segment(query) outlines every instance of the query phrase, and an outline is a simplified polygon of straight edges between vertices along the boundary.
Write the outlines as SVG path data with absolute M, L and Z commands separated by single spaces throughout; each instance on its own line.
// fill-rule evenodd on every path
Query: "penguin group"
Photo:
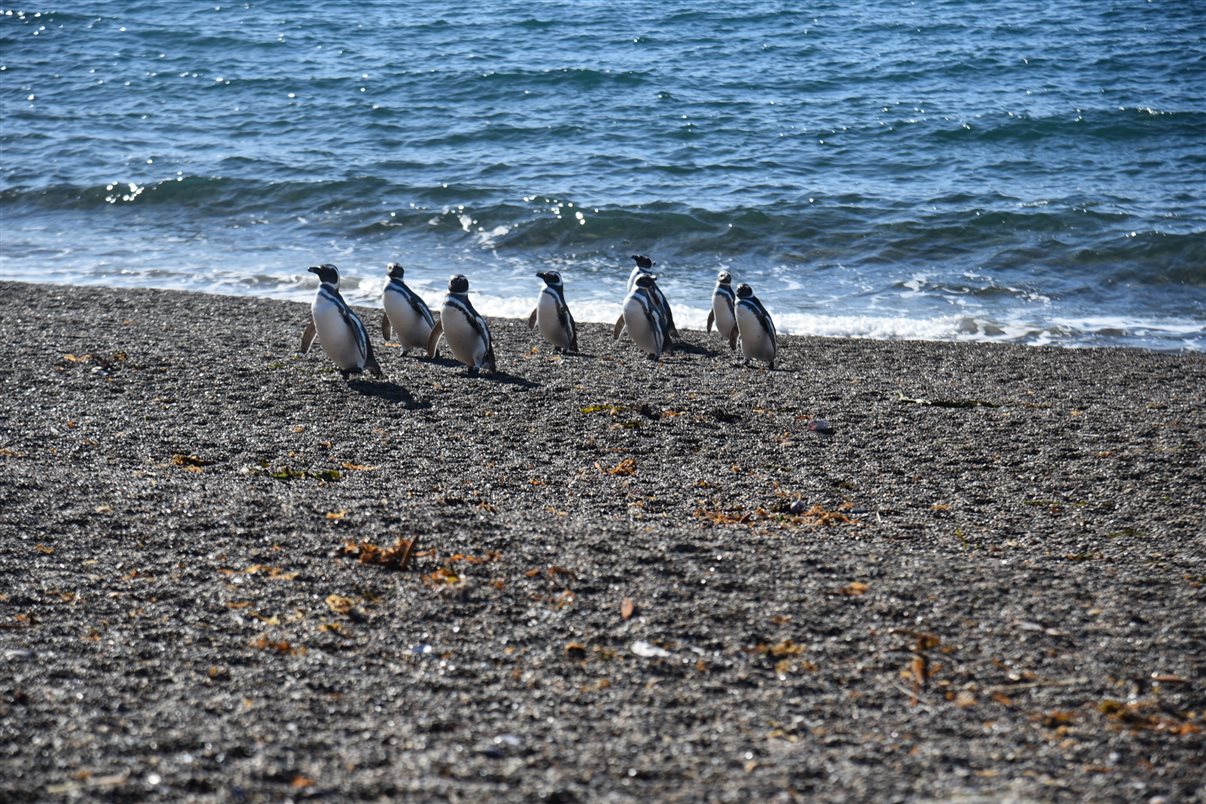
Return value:
M 469 280 L 462 274 L 452 275 L 437 319 L 422 298 L 406 284 L 404 266 L 391 262 L 386 266 L 387 280 L 382 293 L 381 333 L 385 340 L 396 339 L 405 355 L 413 348 L 434 359 L 442 338 L 457 361 L 465 365 L 471 376 L 498 371 L 488 321 L 475 309 L 469 298 Z M 311 308 L 311 317 L 302 334 L 301 353 L 307 353 L 316 338 L 345 381 L 364 372 L 382 378 L 365 325 L 341 296 L 339 268 L 329 263 L 308 268 L 320 281 Z M 709 333 L 713 325 L 734 351 L 740 341 L 746 365 L 752 360 L 764 361 L 773 370 L 777 351 L 777 337 L 773 320 L 747 283 L 733 289 L 729 271 L 719 271 L 706 324 Z M 634 266 L 628 280 L 622 312 L 613 329 L 613 341 L 626 331 L 634 344 L 656 362 L 680 339 L 667 298 L 658 285 L 653 262 L 648 256 L 633 255 Z M 527 327 L 537 330 L 557 351 L 578 354 L 577 326 L 567 304 L 561 273 L 552 270 L 535 273 L 543 282 Z

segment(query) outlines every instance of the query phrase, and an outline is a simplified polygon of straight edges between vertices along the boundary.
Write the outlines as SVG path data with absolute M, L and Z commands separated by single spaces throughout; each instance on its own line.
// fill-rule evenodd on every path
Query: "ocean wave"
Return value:
M 957 193 L 928 200 L 925 209 L 855 194 L 767 205 L 708 208 L 673 202 L 597 207 L 557 196 L 515 196 L 503 187 L 465 183 L 403 186 L 379 175 L 361 175 L 323 181 L 177 176 L 141 184 L 127 180 L 87 186 L 59 183 L 41 187 L 17 186 L 0 189 L 0 207 L 7 215 L 114 209 L 138 210 L 142 223 L 176 226 L 186 219 L 195 228 L 242 226 L 251 219 L 279 225 L 281 236 L 294 237 L 298 226 L 333 237 L 376 238 L 403 234 L 444 237 L 449 242 L 507 256 L 573 254 L 583 258 L 644 250 L 681 262 L 702 263 L 736 260 L 762 265 L 786 264 L 878 266 L 942 264 L 963 270 L 1030 273 L 1044 266 L 1094 284 L 1117 282 L 1206 286 L 1206 230 L 1193 228 L 1192 220 L 1167 219 L 1167 226 L 1156 230 L 1127 209 L 1125 199 L 1096 209 L 1084 207 L 1080 198 L 1050 199 L 1036 205 L 1005 196 Z
M 1048 139 L 1063 139 L 1075 143 L 1078 151 L 1087 148 L 1087 143 L 1094 140 L 1127 141 L 1143 141 L 1153 137 L 1199 139 L 1206 124 L 1206 112 L 1195 110 L 1159 110 L 1148 107 L 1123 107 L 1102 109 L 1079 109 L 1058 115 L 1039 115 L 1009 112 L 994 116 L 980 115 L 966 121 L 953 121 L 944 126 L 936 125 L 929 135 L 939 143 L 977 141 L 989 144 L 1032 143 Z

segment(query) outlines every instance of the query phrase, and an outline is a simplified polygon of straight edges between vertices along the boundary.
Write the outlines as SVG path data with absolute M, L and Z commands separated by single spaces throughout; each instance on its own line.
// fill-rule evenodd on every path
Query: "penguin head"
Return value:
M 643 288 L 651 288 L 655 286 L 657 278 L 656 275 L 648 273 L 642 273 L 635 279 L 635 286 Z
M 468 292 L 469 286 L 468 279 L 463 275 L 457 274 L 450 277 L 448 287 L 450 293 L 457 294 L 463 294 Z
M 339 282 L 339 275 L 337 267 L 332 264 L 324 264 L 317 266 L 311 266 L 306 270 L 317 275 L 321 283 L 331 285 L 338 288 Z
M 563 284 L 559 272 L 555 271 L 544 271 L 536 274 L 539 278 L 543 279 L 548 286 L 553 287 L 559 287 Z
M 638 268 L 643 271 L 650 271 L 655 264 L 649 257 L 640 255 L 632 255 L 631 258 L 635 261 Z
M 404 268 L 400 263 L 392 262 L 386 265 L 388 275 L 390 279 L 403 279 L 404 275 Z
M 717 283 L 723 285 L 731 285 L 732 279 L 731 274 L 725 270 L 720 270 L 717 275 Z
M 742 283 L 736 290 L 736 294 L 738 298 L 746 299 L 753 297 L 753 289 L 747 284 Z

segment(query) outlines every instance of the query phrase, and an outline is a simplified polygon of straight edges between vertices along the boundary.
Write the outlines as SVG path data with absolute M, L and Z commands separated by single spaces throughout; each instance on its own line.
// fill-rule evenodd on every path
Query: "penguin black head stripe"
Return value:
M 467 293 L 469 289 L 469 281 L 464 275 L 458 274 L 450 277 L 448 287 L 450 293 L 459 294 Z
M 753 297 L 753 289 L 747 284 L 742 283 L 737 289 L 736 294 L 738 297 L 743 299 Z
M 731 274 L 727 271 L 722 271 L 718 272 L 717 279 L 718 283 L 723 285 L 727 285 L 731 284 L 732 280 Z
M 387 265 L 388 276 L 392 279 L 402 279 L 404 276 L 404 268 L 400 263 L 392 262 Z
M 332 264 L 323 264 L 319 266 L 311 266 L 306 270 L 317 275 L 320 282 L 338 286 L 339 282 L 339 276 L 337 267 Z
M 636 263 L 637 267 L 643 270 L 651 270 L 655 263 L 647 256 L 637 255 L 632 255 L 631 257 Z
M 650 274 L 641 274 L 635 281 L 636 286 L 644 288 L 650 288 L 654 286 L 657 279 L 656 275 Z

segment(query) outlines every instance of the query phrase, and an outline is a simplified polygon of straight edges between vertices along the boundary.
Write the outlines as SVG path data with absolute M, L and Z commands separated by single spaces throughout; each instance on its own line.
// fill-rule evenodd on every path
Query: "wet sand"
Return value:
M 201 800 L 349 798 L 620 800 L 1190 800 L 1201 793 L 1206 708 L 1205 357 L 1197 355 L 783 337 L 777 371 L 742 367 L 715 335 L 687 332 L 688 346 L 655 365 L 600 325 L 583 326 L 580 356 L 557 356 L 519 321 L 492 320 L 501 375 L 475 380 L 449 360 L 425 361 L 380 343 L 377 311 L 364 310 L 387 379 L 343 382 L 321 351 L 296 354 L 307 305 L 201 294 L 2 283 L 0 439 L 0 799 Z M 417 538 L 404 567 L 358 560 Z

